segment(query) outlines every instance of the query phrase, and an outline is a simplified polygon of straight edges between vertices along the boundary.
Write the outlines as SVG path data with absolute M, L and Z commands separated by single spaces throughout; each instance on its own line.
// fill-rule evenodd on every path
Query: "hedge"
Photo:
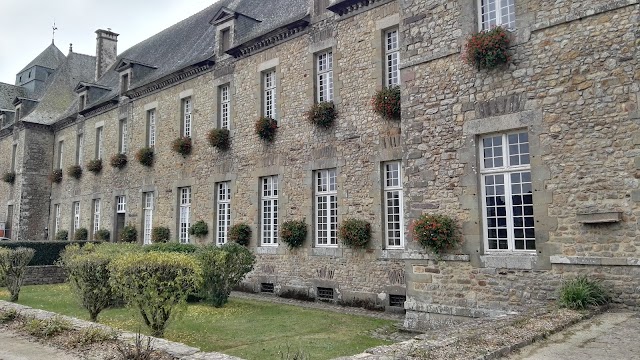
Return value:
M 3 247 L 13 249 L 21 247 L 31 248 L 35 250 L 35 254 L 27 266 L 45 266 L 54 265 L 59 258 L 61 253 L 67 245 L 74 244 L 99 243 L 101 242 L 89 241 L 48 241 L 46 242 L 11 242 L 1 243 L 0 247 Z

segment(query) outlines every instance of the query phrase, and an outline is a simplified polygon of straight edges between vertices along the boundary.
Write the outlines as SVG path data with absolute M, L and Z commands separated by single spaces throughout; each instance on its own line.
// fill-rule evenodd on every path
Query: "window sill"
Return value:
M 537 264 L 538 258 L 537 254 L 533 252 L 519 253 L 490 253 L 486 255 L 480 256 L 480 259 L 484 268 L 501 268 L 521 270 L 531 270 L 535 268 Z
M 255 254 L 270 255 L 276 255 L 278 250 L 278 246 L 266 246 L 264 245 L 257 247 L 255 251 L 257 253 Z
M 343 255 L 343 249 L 342 249 L 335 247 L 315 247 L 311 249 L 311 255 L 314 256 L 323 256 L 338 257 L 342 257 Z

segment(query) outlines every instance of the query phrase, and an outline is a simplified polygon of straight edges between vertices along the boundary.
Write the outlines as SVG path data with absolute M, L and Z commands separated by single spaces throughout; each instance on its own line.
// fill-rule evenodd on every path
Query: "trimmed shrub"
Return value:
M 121 256 L 112 261 L 109 267 L 111 278 L 110 282 L 114 290 L 122 295 L 129 306 L 137 308 L 145 323 L 150 329 L 153 336 L 162 337 L 170 319 L 175 318 L 177 312 L 186 301 L 188 295 L 196 291 L 200 286 L 202 279 L 202 270 L 194 257 L 185 254 L 152 252 L 138 254 L 129 254 Z
M 16 175 L 16 173 L 14 172 L 7 172 L 3 174 L 2 179 L 3 182 L 13 185 L 15 181 Z
M 59 183 L 61 182 L 63 178 L 63 174 L 62 169 L 55 169 L 49 174 L 49 178 L 50 182 L 55 183 Z
M 379 115 L 388 120 L 401 120 L 401 96 L 400 87 L 396 86 L 388 88 L 383 88 L 377 91 L 372 100 L 372 104 L 374 112 Z
M 122 230 L 119 235 L 119 241 L 121 242 L 132 243 L 136 243 L 138 239 L 138 235 L 136 227 L 131 224 L 127 224 Z
M 74 240 L 77 241 L 84 241 L 88 240 L 88 230 L 85 228 L 79 228 L 75 230 L 74 235 Z
M 322 128 L 327 128 L 331 127 L 337 115 L 334 104 L 333 102 L 321 102 L 313 104 L 309 111 L 306 114 L 309 121 L 318 126 Z
M 169 242 L 165 243 L 157 243 L 145 246 L 143 249 L 147 252 L 162 252 L 177 253 L 190 254 L 194 253 L 199 249 L 195 245 L 191 244 L 186 244 L 175 242 Z
M 223 129 L 215 129 L 211 130 L 208 134 L 208 140 L 211 146 L 217 148 L 222 151 L 228 150 L 230 143 L 230 131 L 227 129 L 221 128 Z
M 465 51 L 462 59 L 468 64 L 479 70 L 484 69 L 493 69 L 501 65 L 509 63 L 511 59 L 508 53 L 508 49 L 510 44 L 510 37 L 506 29 L 500 26 L 497 26 L 488 31 L 484 31 L 471 35 L 465 47 Z
M 173 141 L 172 146 L 173 151 L 180 154 L 184 157 L 191 154 L 192 150 L 192 139 L 189 137 L 183 137 L 185 136 L 177 138 Z
M 67 230 L 59 230 L 55 235 L 55 240 L 60 241 L 67 241 L 69 237 L 69 234 Z
M 365 248 L 371 237 L 371 227 L 369 222 L 358 219 L 347 219 L 340 224 L 338 235 L 344 245 L 353 248 Z
M 69 280 L 77 296 L 80 300 L 82 305 L 89 313 L 91 321 L 96 322 L 100 312 L 108 307 L 113 303 L 113 295 L 111 286 L 109 282 L 110 275 L 108 266 L 111 261 L 111 257 L 95 253 L 77 253 L 64 258 L 64 267 L 67 272 Z
M 151 238 L 153 243 L 165 243 L 169 241 L 170 241 L 170 229 L 166 227 L 154 227 L 152 230 Z
M 189 230 L 189 234 L 195 236 L 199 238 L 202 238 L 208 235 L 209 232 L 207 223 L 202 220 L 199 220 L 190 226 Z
M 42 241 L 38 242 L 8 242 L 1 244 L 2 247 L 10 249 L 16 249 L 20 247 L 35 249 L 35 254 L 29 263 L 29 266 L 48 266 L 55 265 L 59 259 L 66 246 L 73 244 L 77 244 L 81 246 L 92 243 L 93 242 L 80 242 L 58 241 Z
M 303 220 L 299 221 L 287 221 L 282 224 L 280 228 L 280 239 L 288 246 L 290 250 L 296 248 L 301 247 L 307 235 L 307 226 L 306 221 Z
M 263 140 L 268 142 L 272 142 L 275 138 L 278 126 L 277 121 L 271 118 L 265 117 L 261 117 L 256 121 L 255 126 L 255 130 L 257 135 Z
M 86 166 L 87 170 L 97 175 L 97 174 L 101 172 L 103 166 L 102 164 L 102 160 L 100 159 L 95 159 L 89 161 Z
M 245 223 L 239 223 L 234 225 L 229 229 L 228 233 L 228 237 L 230 241 L 237 243 L 244 246 L 248 246 L 250 242 L 252 232 L 250 227 Z
M 459 244 L 460 238 L 457 233 L 456 224 L 455 220 L 448 216 L 442 215 L 431 215 L 423 214 L 411 224 L 410 231 L 413 235 L 414 239 L 419 242 L 422 247 L 438 255 L 445 251 L 453 248 Z
M 99 241 L 109 241 L 110 239 L 110 231 L 105 229 L 100 229 L 94 233 L 94 240 Z
M 559 297 L 558 301 L 561 307 L 565 307 L 575 310 L 582 310 L 590 307 L 606 305 L 611 301 L 611 298 L 607 291 L 603 288 L 601 283 L 596 280 L 592 280 L 588 277 L 584 275 L 581 275 L 564 283 L 559 292 Z
M 110 164 L 113 168 L 122 169 L 127 165 L 128 159 L 126 154 L 122 154 L 120 153 L 112 156 L 110 160 Z
M 135 156 L 137 161 L 144 166 L 148 167 L 152 167 L 154 162 L 154 149 L 149 147 L 145 147 L 138 150 Z
M 81 166 L 77 165 L 72 165 L 67 168 L 67 175 L 77 180 L 81 178 L 82 174 L 83 171 Z
M 228 298 L 232 290 L 242 281 L 246 274 L 252 270 L 255 262 L 255 256 L 247 248 L 236 243 L 229 243 L 219 247 L 212 245 L 208 245 L 202 248 L 197 254 L 201 266 L 203 271 L 203 283 L 202 288 L 203 296 L 206 302 L 216 307 L 221 307 L 228 302 Z
M 6 286 L 10 293 L 10 301 L 14 302 L 18 301 L 19 293 L 24 280 L 24 273 L 27 266 L 34 256 L 35 251 L 30 248 L 19 247 L 15 249 L 0 248 L 0 273 L 5 280 Z

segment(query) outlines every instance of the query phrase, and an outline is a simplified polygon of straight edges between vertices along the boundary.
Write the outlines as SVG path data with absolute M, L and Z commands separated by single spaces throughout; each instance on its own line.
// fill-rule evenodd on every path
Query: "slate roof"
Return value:
M 27 89 L 17 86 L 0 82 L 0 111 L 7 110 L 14 111 L 15 108 L 12 103 L 15 98 L 27 96 Z
M 29 69 L 34 66 L 39 66 L 55 70 L 65 58 L 65 55 L 52 43 L 41 53 L 24 68 L 17 73 L 19 74 Z

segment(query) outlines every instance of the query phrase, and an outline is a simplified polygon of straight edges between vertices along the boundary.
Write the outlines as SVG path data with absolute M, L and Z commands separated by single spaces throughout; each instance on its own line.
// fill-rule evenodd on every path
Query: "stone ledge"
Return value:
M 412 260 L 428 260 L 443 261 L 447 261 L 470 262 L 470 255 L 442 255 L 438 257 L 432 254 L 428 254 L 415 252 L 411 252 L 404 250 L 382 250 L 379 258 L 382 259 Z
M 276 246 L 259 246 L 255 248 L 255 253 L 261 255 L 274 255 L 278 254 L 278 247 Z
M 311 256 L 323 256 L 338 257 L 342 257 L 343 255 L 343 249 L 339 248 L 321 247 L 315 247 L 311 249 Z
M 458 317 L 477 318 L 504 316 L 507 312 L 498 310 L 494 310 L 479 308 L 460 307 L 456 306 L 437 304 L 429 304 L 418 301 L 408 297 L 405 303 L 405 310 L 410 311 L 416 311 L 418 312 L 453 316 Z
M 550 259 L 551 264 L 585 265 L 604 266 L 640 266 L 640 258 L 607 257 L 577 256 L 561 256 L 557 255 L 555 256 L 551 256 Z
M 591 8 L 583 11 L 569 14 L 565 16 L 534 24 L 532 27 L 532 31 L 537 31 L 582 19 L 622 8 L 640 3 L 640 0 L 619 0 L 617 1 L 611 1 L 609 4 Z
M 442 51 L 435 53 L 431 53 L 421 56 L 416 59 L 410 60 L 401 64 L 399 69 L 403 69 L 412 67 L 430 62 L 457 54 L 461 52 L 460 48 L 456 48 L 458 49 L 453 49 Z
M 484 255 L 480 257 L 483 267 L 487 268 L 506 269 L 531 270 L 536 267 L 538 260 L 538 256 L 534 254 L 529 255 L 529 254 L 524 255 L 516 254 L 506 254 L 504 255 Z
M 587 224 L 595 224 L 614 223 L 622 221 L 622 212 L 618 211 L 613 212 L 586 213 L 580 213 L 576 214 L 576 219 L 578 223 Z

